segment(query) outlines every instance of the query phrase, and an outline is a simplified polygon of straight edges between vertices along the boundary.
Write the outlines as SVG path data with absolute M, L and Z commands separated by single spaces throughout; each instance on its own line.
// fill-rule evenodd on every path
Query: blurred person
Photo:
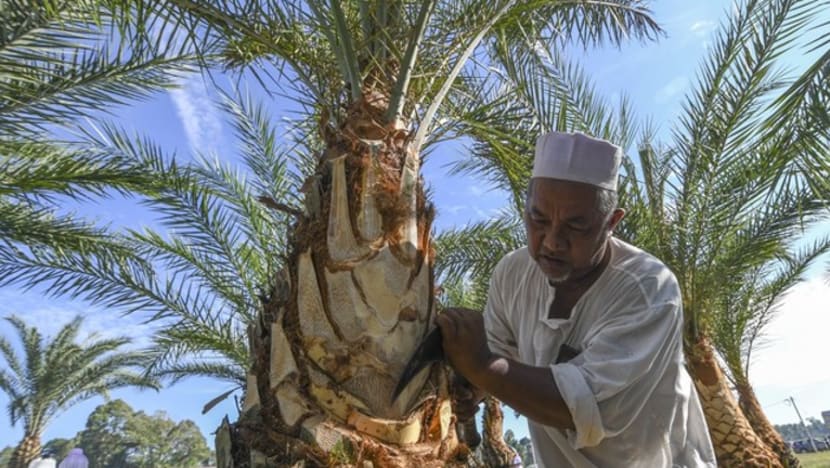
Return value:
M 60 464 L 57 468 L 88 468 L 88 459 L 84 454 L 82 448 L 73 448 Z
M 52 453 L 49 451 L 43 451 L 40 456 L 33 460 L 29 463 L 28 468 L 56 468 L 56 460 L 52 457 Z

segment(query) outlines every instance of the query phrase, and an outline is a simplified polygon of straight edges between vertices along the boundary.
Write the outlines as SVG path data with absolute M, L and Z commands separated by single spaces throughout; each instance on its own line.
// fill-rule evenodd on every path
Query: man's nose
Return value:
M 543 245 L 548 251 L 555 252 L 567 250 L 568 246 L 567 238 L 565 236 L 561 225 L 557 223 L 551 223 L 545 233 Z

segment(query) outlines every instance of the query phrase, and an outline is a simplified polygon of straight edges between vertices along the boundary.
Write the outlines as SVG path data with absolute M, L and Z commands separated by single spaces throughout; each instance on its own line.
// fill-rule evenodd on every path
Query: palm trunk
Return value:
M 744 379 L 738 379 L 739 381 L 736 387 L 739 398 L 739 403 L 742 410 L 755 432 L 776 454 L 784 467 L 793 468 L 802 466 L 799 461 L 789 446 L 770 422 L 764 413 L 750 384 Z
M 317 172 L 305 184 L 306 211 L 293 227 L 287 270 L 278 276 L 255 329 L 251 333 L 253 363 L 247 389 L 243 414 L 239 422 L 226 431 L 233 447 L 244 446 L 247 450 L 230 449 L 234 466 L 288 466 L 303 459 L 305 465 L 372 466 L 444 466 L 459 453 L 453 427 L 447 375 L 443 366 L 434 366 L 419 374 L 396 401 L 390 401 L 396 381 L 419 341 L 434 324 L 433 254 L 429 234 L 434 211 L 426 201 L 419 175 L 419 156 L 410 146 L 410 133 L 399 125 L 379 126 L 386 103 L 382 98 L 371 102 L 364 98 L 351 107 L 351 120 L 335 135 L 329 136 Z
M 713 349 L 707 338 L 699 336 L 687 352 L 691 373 L 701 401 L 719 465 L 727 467 L 782 467 L 781 463 L 776 455 L 755 432 L 732 394 L 725 377 L 715 358 Z
M 497 399 L 488 396 L 485 400 L 485 406 L 483 422 L 482 461 L 484 467 L 492 468 L 509 467 L 514 457 L 513 449 L 504 441 L 503 434 L 503 413 L 501 408 L 501 404 Z
M 10 468 L 27 468 L 29 463 L 36 458 L 42 451 L 40 436 L 35 434 L 26 433 L 21 441 L 14 450 L 10 464 L 9 463 Z

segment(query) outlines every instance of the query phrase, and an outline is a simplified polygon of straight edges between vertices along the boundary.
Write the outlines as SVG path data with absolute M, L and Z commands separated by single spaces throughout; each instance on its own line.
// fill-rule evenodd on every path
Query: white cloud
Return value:
M 694 34 L 701 37 L 707 36 L 711 31 L 715 29 L 716 25 L 715 21 L 707 20 L 697 20 L 690 26 L 689 31 Z
M 468 210 L 471 208 L 467 205 L 452 205 L 450 206 L 442 207 L 440 211 L 445 212 L 450 214 L 455 215 L 462 211 Z
M 180 79 L 179 88 L 170 91 L 170 95 L 177 109 L 178 114 L 186 133 L 191 150 L 205 153 L 219 144 L 222 127 L 219 118 L 202 76 L 198 74 L 192 74 Z
M 658 103 L 665 103 L 675 96 L 679 94 L 685 90 L 688 84 L 688 78 L 684 76 L 677 76 L 657 91 L 655 95 L 655 101 Z
M 481 187 L 482 186 L 475 185 L 471 185 L 468 187 L 468 191 L 473 195 L 478 197 L 484 195 L 487 191 L 486 189 Z

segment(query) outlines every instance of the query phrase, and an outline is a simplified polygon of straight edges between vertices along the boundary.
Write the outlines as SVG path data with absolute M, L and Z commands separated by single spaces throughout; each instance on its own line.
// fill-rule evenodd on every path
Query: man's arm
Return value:
M 499 399 L 530 419 L 544 425 L 566 429 L 573 429 L 574 425 L 572 416 L 562 397 L 549 368 L 529 366 L 491 352 L 486 342 L 483 318 L 479 312 L 462 309 L 445 309 L 437 318 L 437 324 L 441 327 L 445 354 L 455 369 L 475 386 Z
M 563 400 L 551 372 L 550 368 L 530 366 L 502 356 L 492 355 L 488 363 L 481 371 L 473 373 L 468 377 L 470 381 L 528 418 L 540 424 L 563 429 L 574 429 L 574 423 L 570 411 Z

